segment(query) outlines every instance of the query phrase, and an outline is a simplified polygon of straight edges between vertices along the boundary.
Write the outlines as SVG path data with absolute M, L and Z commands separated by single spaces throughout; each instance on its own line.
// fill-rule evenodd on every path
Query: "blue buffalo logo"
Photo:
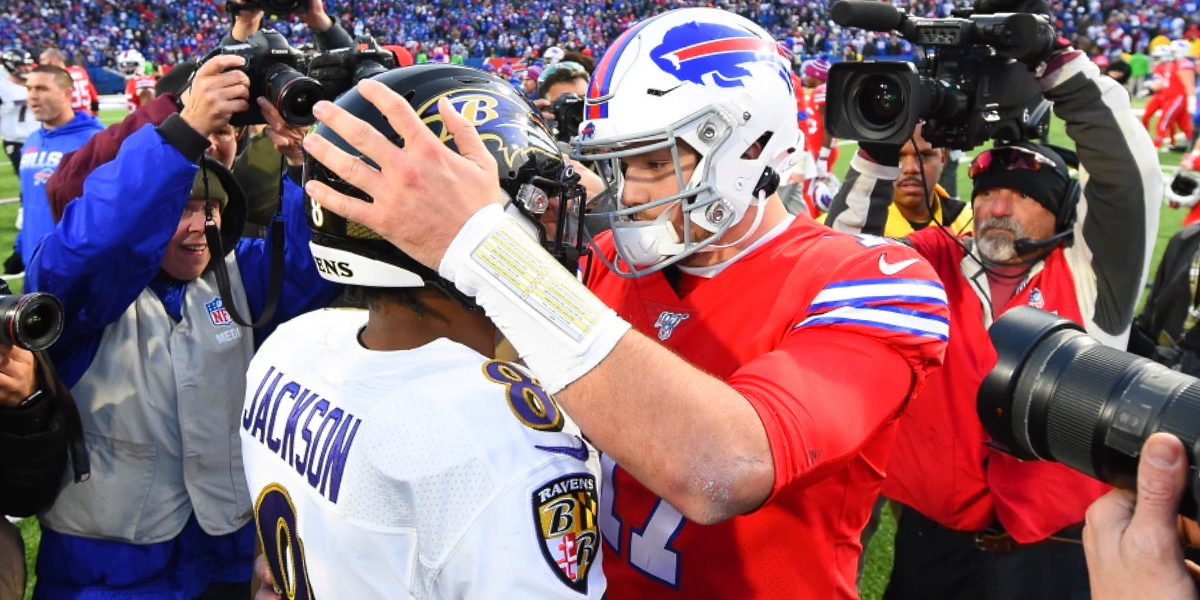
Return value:
M 680 25 L 667 31 L 661 43 L 650 52 L 651 59 L 662 69 L 682 81 L 687 81 L 702 85 L 716 85 L 722 87 L 742 87 L 746 79 L 754 76 L 745 66 L 756 63 L 768 63 L 791 90 L 789 71 L 778 46 L 774 41 L 761 39 L 745 29 L 720 24 L 692 22 Z
M 596 127 L 594 123 L 588 122 L 580 131 L 580 135 L 583 140 L 591 139 L 595 134 Z

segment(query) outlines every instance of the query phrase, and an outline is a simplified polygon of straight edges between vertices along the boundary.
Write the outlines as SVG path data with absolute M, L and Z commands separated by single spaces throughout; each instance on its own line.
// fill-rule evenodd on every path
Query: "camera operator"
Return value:
M 121 141 L 117 156 L 89 173 L 81 196 L 66 206 L 63 217 L 30 261 L 29 287 L 52 292 L 62 300 L 69 316 L 61 340 L 50 353 L 79 405 L 94 474 L 88 481 L 63 489 L 53 506 L 41 514 L 43 529 L 38 566 L 39 598 L 245 598 L 248 594 L 254 539 L 249 523 L 251 504 L 242 470 L 236 423 L 255 337 L 266 336 L 273 324 L 254 330 L 233 323 L 231 309 L 255 318 L 267 304 L 268 256 L 266 240 L 235 240 L 241 231 L 236 206 L 240 192 L 226 170 L 235 153 L 230 118 L 249 109 L 249 81 L 242 56 L 215 56 L 199 67 L 179 111 L 156 126 L 143 126 Z M 317 275 L 307 244 L 309 237 L 299 186 L 285 181 L 284 207 L 285 239 L 283 287 L 272 324 L 326 303 L 336 290 Z M 257 99 L 283 154 L 298 164 L 303 128 L 287 126 L 269 102 Z M 223 219 L 228 227 L 224 257 L 209 246 L 204 234 L 207 222 L 220 227 Z M 217 293 L 221 261 L 228 274 L 231 294 Z M 196 166 L 207 152 L 220 162 Z
M 578 126 L 583 118 L 583 98 L 586 94 L 590 75 L 581 64 L 571 61 L 560 61 L 546 66 L 541 70 L 537 80 L 537 98 L 534 103 L 555 132 L 558 139 L 565 142 L 577 133 Z
M 31 352 L 16 346 L 0 345 L 0 449 L 0 514 L 23 517 L 32 515 L 50 504 L 58 492 L 67 464 L 67 436 L 56 414 L 56 408 L 42 389 L 35 373 L 35 358 Z M 6 519 L 0 517 L 0 598 L 22 598 L 25 589 L 26 563 L 22 537 L 18 529 Z M 0 292 L 7 293 L 7 286 L 0 282 L 3 288 Z
M 1157 600 L 1192 600 L 1200 598 L 1196 582 L 1197 568 L 1195 564 L 1185 561 L 1180 540 L 1179 505 L 1187 484 L 1188 462 L 1183 445 L 1177 437 L 1161 431 L 1149 437 L 1142 447 L 1137 473 L 1137 492 L 1115 489 L 1098 499 L 1088 508 L 1082 537 L 1089 573 L 1091 596 L 1094 600 L 1121 600 L 1135 598 L 1153 598 Z M 1183 535 L 1188 542 L 1195 543 L 1194 528 Z
M 318 50 L 322 51 L 334 48 L 347 48 L 353 46 L 353 37 L 337 22 L 336 18 L 326 12 L 323 0 L 308 0 L 307 10 L 297 16 L 312 30 L 313 40 Z M 245 6 L 246 2 L 230 2 L 229 10 L 234 14 L 234 26 L 219 44 L 224 45 L 246 41 L 250 35 L 259 30 L 264 13 L 260 6 Z
M 931 375 L 927 388 L 906 409 L 887 471 L 883 494 L 905 505 L 895 540 L 895 567 L 886 598 L 1060 598 L 1086 592 L 1087 576 L 1078 534 L 1086 507 L 1108 487 L 1058 464 L 1021 462 L 986 446 L 987 437 L 976 413 L 976 390 L 997 357 L 987 339 L 986 326 L 1011 307 L 1031 304 L 1083 324 L 1088 332 L 1115 347 L 1123 349 L 1156 235 L 1161 177 L 1151 140 L 1132 114 L 1127 93 L 1083 55 L 1059 40 L 1046 55 L 1026 57 L 1043 92 L 1076 145 L 1081 167 L 1082 201 L 1062 155 L 1070 153 L 1029 142 L 1000 143 L 979 155 L 972 164 L 975 233 L 958 237 L 940 227 L 928 227 L 906 238 L 933 265 L 945 286 L 952 314 L 945 367 Z M 897 148 L 863 143 L 827 221 L 839 230 L 881 234 L 897 180 Z M 886 274 L 903 266 L 881 260 L 879 266 Z

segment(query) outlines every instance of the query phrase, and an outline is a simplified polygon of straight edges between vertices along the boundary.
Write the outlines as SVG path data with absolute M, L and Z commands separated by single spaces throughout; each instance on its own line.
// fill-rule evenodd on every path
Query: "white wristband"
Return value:
M 608 355 L 630 326 L 597 298 L 570 272 L 547 253 L 499 204 L 492 204 L 474 214 L 454 238 L 442 259 L 438 269 L 440 275 L 453 282 L 460 291 L 473 297 L 517 351 L 548 393 L 556 393 L 591 370 Z

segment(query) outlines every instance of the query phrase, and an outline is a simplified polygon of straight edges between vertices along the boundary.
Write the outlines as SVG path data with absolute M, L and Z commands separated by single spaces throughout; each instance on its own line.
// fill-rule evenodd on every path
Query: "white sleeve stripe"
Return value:
M 898 329 L 918 334 L 930 335 L 942 339 L 948 339 L 949 323 L 930 317 L 924 317 L 917 314 L 906 314 L 890 311 L 866 308 L 842 307 L 826 313 L 809 317 L 799 324 L 797 328 L 818 324 L 844 322 L 878 326 L 893 330 Z
M 947 298 L 943 288 L 928 285 L 864 283 L 857 285 L 849 285 L 832 288 L 828 287 L 819 292 L 810 305 L 810 310 L 814 307 L 831 303 L 842 303 L 848 300 L 881 300 L 895 298 L 922 298 L 934 303 L 947 304 Z

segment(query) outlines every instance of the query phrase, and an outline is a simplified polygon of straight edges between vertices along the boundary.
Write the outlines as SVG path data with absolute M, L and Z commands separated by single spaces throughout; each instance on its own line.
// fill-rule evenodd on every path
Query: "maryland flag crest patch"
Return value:
M 587 593 L 589 571 L 599 562 L 600 538 L 597 519 L 598 488 L 595 476 L 581 473 L 563 476 L 548 482 L 537 488 L 532 495 L 533 516 L 543 557 L 556 576 L 567 586 L 582 594 Z

